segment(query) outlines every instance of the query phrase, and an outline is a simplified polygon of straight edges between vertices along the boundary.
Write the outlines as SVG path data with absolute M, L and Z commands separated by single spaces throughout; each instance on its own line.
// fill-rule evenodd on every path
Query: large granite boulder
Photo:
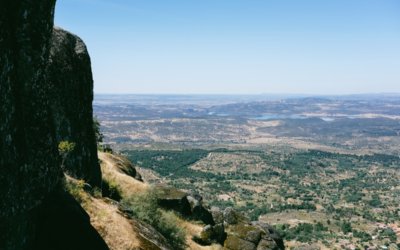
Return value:
M 231 207 L 227 207 L 223 212 L 223 220 L 225 224 L 230 225 L 234 225 L 240 223 L 249 223 L 250 221 L 249 219 L 244 216 L 240 213 L 236 211 Z
M 219 224 L 224 223 L 224 219 L 223 212 L 219 207 L 212 206 L 214 207 L 211 207 L 210 212 L 213 218 L 213 221 L 216 223 L 214 224 Z
M 202 202 L 202 197 L 199 195 L 187 195 L 186 198 L 190 205 L 190 209 L 191 219 L 197 220 L 201 221 L 206 224 L 215 225 L 211 212 L 205 207 L 204 206 Z
M 183 191 L 170 186 L 162 185 L 158 185 L 155 187 L 157 194 L 157 200 L 159 205 L 165 209 L 173 210 L 179 213 L 189 219 L 202 221 L 203 223 L 213 225 L 215 224 L 211 213 L 208 209 L 203 206 L 202 199 L 201 195 L 191 195 Z
M 257 245 L 252 242 L 244 240 L 241 238 L 234 235 L 228 235 L 227 239 L 225 241 L 224 246 L 226 249 L 233 250 L 256 250 Z
M 284 249 L 284 242 L 281 235 L 270 225 L 266 223 L 259 221 L 254 221 L 253 220 L 252 225 L 260 227 L 267 235 L 268 233 L 269 238 L 273 240 L 276 244 L 279 249 Z
M 227 235 L 226 234 L 223 224 L 217 224 L 213 226 L 209 225 L 205 226 L 202 230 L 199 237 L 195 237 L 194 240 L 200 244 L 203 245 L 210 245 L 214 243 L 218 243 L 222 245 L 223 245 Z
M 113 164 L 112 165 L 115 169 L 118 172 L 129 176 L 141 182 L 143 182 L 142 176 L 140 174 L 136 169 L 134 165 L 126 157 L 122 155 L 118 155 L 102 152 L 100 152 L 99 157 L 100 160 L 104 159 L 107 160 L 107 158 L 111 160 L 112 160 Z
M 40 204 L 43 199 L 59 182 L 61 178 L 61 173 L 54 127 L 52 121 L 49 98 L 49 87 L 45 71 L 53 26 L 54 0 L 29 1 L 2 0 L 0 6 L 0 122 L 0 242 L 0 249 L 22 249 L 32 240 L 33 230 L 29 224 L 29 218 L 28 211 Z
M 262 227 L 257 224 L 253 224 L 239 223 L 234 225 L 230 225 L 226 227 L 227 238 L 224 243 L 225 248 L 232 250 L 246 249 L 259 250 L 277 250 L 284 249 L 283 241 L 281 237 L 277 238 L 272 238 L 269 230 L 265 231 L 263 227 Z M 277 234 L 274 231 L 273 234 Z
M 2 0 L 0 6 L 0 159 L 0 249 L 32 249 L 40 227 L 39 210 L 50 208 L 43 205 L 43 200 L 47 199 L 51 193 L 62 191 L 62 178 L 61 161 L 58 150 L 59 140 L 73 140 L 76 144 L 76 151 L 67 164 L 76 164 L 78 168 L 71 171 L 95 185 L 101 182 L 99 169 L 97 163 L 91 113 L 92 84 L 89 58 L 83 44 L 75 37 L 59 30 L 53 31 L 53 21 L 55 0 L 40 0 L 36 1 L 20 0 Z M 69 221 L 60 218 L 52 233 L 62 229 L 65 223 L 77 220 L 80 224 L 73 223 L 72 229 L 86 232 L 75 236 L 93 235 L 87 243 L 94 246 L 103 246 L 86 217 L 74 217 L 73 209 L 79 209 L 79 204 L 71 205 L 72 199 L 65 199 L 65 203 L 70 204 L 71 211 L 63 210 L 71 216 Z M 78 237 L 69 240 L 78 242 Z M 54 67 L 64 66 L 56 71 Z M 71 111 L 70 107 L 74 108 L 74 115 Z M 64 64 L 60 64 L 60 60 L 64 60 Z M 64 216 L 61 212 L 57 216 Z
M 269 225 L 258 221 L 254 222 L 250 222 L 250 220 L 240 213 L 229 207 L 222 211 L 216 207 L 212 207 L 211 212 L 215 225 L 209 225 L 205 226 L 197 240 L 200 244 L 209 245 L 216 242 L 224 245 L 225 249 L 236 250 L 278 250 L 285 249 L 282 237 Z
M 54 0 L 36 1 L 23 1 L 5 0 L 1 2 L 0 13 L 0 122 L 0 217 L 12 216 L 28 210 L 38 205 L 44 196 L 56 186 L 60 179 L 59 159 L 57 149 L 57 143 L 49 105 L 49 85 L 45 73 L 53 25 Z
M 190 205 L 186 197 L 187 197 L 187 193 L 183 191 L 170 186 L 164 185 L 157 185 L 156 184 L 155 189 L 157 193 L 157 199 L 158 205 L 168 210 L 173 210 L 185 216 L 189 216 L 191 214 L 191 210 Z
M 80 38 L 73 34 L 60 28 L 54 28 L 52 35 L 49 60 L 46 71 L 50 89 L 50 102 L 52 110 L 57 142 L 66 141 L 76 144 L 75 146 L 65 159 L 63 166 L 68 174 L 85 181 L 94 186 L 101 187 L 101 172 L 97 157 L 97 148 L 93 124 L 93 112 L 92 108 L 93 94 L 93 83 L 90 58 L 86 47 L 84 43 Z

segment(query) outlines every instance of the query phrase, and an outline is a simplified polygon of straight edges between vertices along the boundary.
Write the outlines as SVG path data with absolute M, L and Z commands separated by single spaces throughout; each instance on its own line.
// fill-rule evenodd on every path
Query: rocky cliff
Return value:
M 52 35 L 49 60 L 47 67 L 46 74 L 49 80 L 51 107 L 56 133 L 56 139 L 58 142 L 67 141 L 74 143 L 75 147 L 69 154 L 64 163 L 65 171 L 71 175 L 84 180 L 90 184 L 96 186 L 101 186 L 101 173 L 97 158 L 97 150 L 93 128 L 93 113 L 92 109 L 93 93 L 93 83 L 90 58 L 86 47 L 84 43 L 79 37 L 59 28 L 54 28 Z
M 50 109 L 49 90 L 48 80 L 45 74 L 50 45 L 50 40 L 53 28 L 54 0 L 40 1 L 17 1 L 2 1 L 0 20 L 0 61 L 0 93 L 1 97 L 0 108 L 0 167 L 0 201 L 0 217 L 12 216 L 37 206 L 44 196 L 52 190 L 59 181 L 60 177 L 59 159 L 57 149 L 57 143 Z
M 53 24 L 54 0 L 40 1 L 19 1 L 7 0 L 1 2 L 0 13 L 0 113 L 0 207 L 0 248 L 20 249 L 31 240 L 31 230 L 27 213 L 33 208 L 39 205 L 43 199 L 58 183 L 61 177 L 55 132 L 49 106 L 49 88 L 45 72 L 49 50 Z
M 62 190 L 62 176 L 61 162 L 57 147 L 60 140 L 76 141 L 76 147 L 66 163 L 67 168 L 75 175 L 85 179 L 93 185 L 100 184 L 100 172 L 97 159 L 92 122 L 91 102 L 92 98 L 92 82 L 89 57 L 83 43 L 76 37 L 64 31 L 57 29 L 53 31 L 53 20 L 55 0 L 27 1 L 3 0 L 0 5 L 0 170 L 0 249 L 32 249 L 34 242 L 41 242 L 40 231 L 49 233 L 41 227 L 52 215 L 42 211 L 56 211 L 63 207 L 60 216 L 65 215 L 71 220 L 52 224 L 52 230 L 70 238 L 72 242 L 82 236 L 68 234 L 63 227 L 63 222 L 70 223 L 78 221 L 92 239 L 105 249 L 105 244 L 91 226 L 84 211 L 78 212 L 79 204 L 71 203 L 71 199 Z M 43 249 L 49 249 L 38 244 Z

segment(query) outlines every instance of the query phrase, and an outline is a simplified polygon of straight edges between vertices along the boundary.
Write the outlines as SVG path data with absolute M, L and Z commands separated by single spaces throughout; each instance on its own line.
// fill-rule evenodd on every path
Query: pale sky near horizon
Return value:
M 87 44 L 91 57 L 96 93 L 213 94 L 246 94 L 279 93 L 334 94 L 400 92 L 400 0 L 392 0 L 231 0 L 57 0 L 54 24 L 80 36 Z

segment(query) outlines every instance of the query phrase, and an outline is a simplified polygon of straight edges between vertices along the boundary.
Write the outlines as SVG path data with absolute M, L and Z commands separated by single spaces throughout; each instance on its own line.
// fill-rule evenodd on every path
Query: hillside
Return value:
M 193 204 L 193 198 L 188 194 L 174 188 L 161 185 L 154 186 L 142 181 L 140 176 L 132 164 L 124 157 L 107 153 L 99 152 L 100 163 L 103 176 L 103 187 L 108 187 L 108 191 L 103 188 L 103 195 L 95 190 L 85 190 L 83 181 L 78 181 L 70 177 L 67 178 L 67 185 L 68 189 L 82 205 L 91 217 L 91 222 L 105 240 L 111 249 L 175 249 L 179 248 L 190 249 L 223 249 L 225 244 L 226 249 L 244 249 L 238 245 L 230 245 L 228 239 L 217 242 L 217 238 L 209 238 L 206 228 L 216 228 L 216 217 L 209 209 L 204 207 L 199 203 Z M 237 227 L 255 230 L 261 230 L 244 217 L 240 217 L 241 222 L 237 221 L 231 225 L 224 223 L 229 237 L 237 236 Z M 278 238 L 274 238 L 278 243 L 271 242 L 268 233 L 261 237 L 268 240 L 256 249 L 280 249 L 276 244 L 281 244 Z M 176 238 L 181 233 L 183 245 L 176 244 L 171 246 Z M 247 244 L 246 249 L 253 249 L 252 243 L 234 238 Z M 165 225 L 159 222 L 164 220 L 168 221 L 169 230 L 164 230 Z M 147 216 L 160 216 L 155 222 Z M 132 207 L 132 205 L 142 206 L 144 210 Z M 176 230 L 174 234 L 170 234 L 170 230 Z M 151 203 L 154 198 L 157 204 Z M 222 235 L 224 226 L 221 223 Z M 207 226 L 207 222 L 213 224 Z M 158 228 L 158 232 L 153 228 Z M 114 200 L 107 197 L 113 197 Z

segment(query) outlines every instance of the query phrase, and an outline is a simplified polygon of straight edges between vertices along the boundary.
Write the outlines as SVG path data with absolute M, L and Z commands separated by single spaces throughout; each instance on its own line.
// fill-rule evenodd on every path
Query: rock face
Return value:
M 59 160 L 54 127 L 52 123 L 48 97 L 49 91 L 45 71 L 53 26 L 54 0 L 40 1 L 17 1 L 7 0 L 1 2 L 0 15 L 0 98 L 0 198 L 0 217 L 12 216 L 37 206 L 42 198 L 57 184 L 60 178 Z
M 0 13 L 0 137 L 0 249 L 22 249 L 25 244 L 32 240 L 28 232 L 32 230 L 29 225 L 27 211 L 37 206 L 41 201 L 58 183 L 61 178 L 60 164 L 55 136 L 55 130 L 52 122 L 48 99 L 49 89 L 45 73 L 53 25 L 54 0 L 30 1 L 20 1 L 6 0 L 1 2 Z
M 191 219 L 197 220 L 201 221 L 206 224 L 215 225 L 211 212 L 203 206 L 202 200 L 203 198 L 199 195 L 187 195 L 186 198 L 190 205 L 190 215 Z
M 32 245 L 37 237 L 40 224 L 38 218 L 39 210 L 50 208 L 41 204 L 51 193 L 58 192 L 62 195 L 61 184 L 62 176 L 61 162 L 57 147 L 60 140 L 73 140 L 77 143 L 76 151 L 67 164 L 76 176 L 82 177 L 94 185 L 100 183 L 99 170 L 97 163 L 93 130 L 90 122 L 92 118 L 91 108 L 92 88 L 90 61 L 83 43 L 75 37 L 59 30 L 53 31 L 53 20 L 55 0 L 28 1 L 2 0 L 0 6 L 0 153 L 0 249 L 32 249 Z M 83 219 L 81 224 L 88 234 L 96 235 L 87 219 Z M 77 206 L 67 206 L 65 212 L 73 217 Z M 57 226 L 60 230 L 63 226 L 60 222 Z M 70 238 L 71 242 L 79 240 L 76 238 Z M 99 237 L 92 237 L 94 241 L 98 241 Z M 79 167 L 73 169 L 73 164 Z M 70 106 L 74 109 L 73 115 Z M 60 60 L 65 60 L 63 65 Z M 58 124 L 58 119 L 62 119 Z M 96 242 L 92 242 L 95 247 Z
M 214 207 L 211 210 L 216 225 L 207 225 L 201 233 L 199 243 L 208 244 L 216 242 L 224 245 L 225 249 L 236 250 L 279 250 L 285 248 L 281 237 L 270 225 L 260 222 L 251 222 L 245 217 L 233 209 L 229 207 L 222 211 Z
M 93 83 L 90 59 L 87 49 L 83 41 L 79 37 L 59 28 L 54 28 L 52 35 L 49 62 L 47 67 L 46 74 L 49 80 L 50 89 L 51 105 L 53 116 L 53 122 L 55 126 L 57 142 L 66 141 L 75 143 L 74 149 L 69 153 L 64 162 L 65 171 L 69 174 L 79 179 L 83 179 L 91 185 L 101 187 L 101 173 L 99 164 L 97 158 L 97 149 L 93 127 L 93 113 L 92 109 L 93 93 Z
M 225 229 L 223 224 L 217 224 L 213 226 L 209 225 L 205 226 L 201 232 L 200 235 L 199 239 L 197 239 L 197 242 L 202 245 L 210 245 L 213 243 L 217 243 L 223 245 L 225 240 L 226 240 L 227 234 L 225 233 Z
M 37 220 L 36 238 L 34 244 L 34 249 L 47 250 L 51 250 L 55 249 L 60 250 L 68 250 L 72 249 L 79 250 L 86 250 L 90 249 L 97 250 L 107 250 L 108 248 L 105 242 L 97 232 L 91 225 L 89 216 L 79 204 L 71 195 L 61 191 L 57 191 L 49 195 L 39 207 L 35 209 Z
M 189 216 L 191 213 L 190 204 L 187 199 L 187 193 L 173 187 L 168 186 L 164 185 L 157 185 L 155 187 L 157 194 L 157 199 L 158 205 L 168 210 L 173 210 L 185 216 Z
M 260 222 L 251 222 L 246 218 L 242 215 L 229 207 L 223 211 L 224 219 L 224 224 L 226 229 L 227 237 L 224 243 L 225 248 L 232 250 L 277 250 L 284 249 L 283 241 L 281 237 L 272 227 L 267 224 Z
M 140 174 L 136 169 L 134 165 L 124 156 L 120 155 L 115 155 L 107 153 L 100 153 L 99 158 L 102 159 L 108 158 L 112 160 L 113 164 L 112 164 L 118 172 L 122 173 L 135 179 L 141 182 L 143 182 L 142 176 Z M 106 155 L 107 157 L 104 156 Z
M 215 225 L 211 212 L 203 206 L 202 201 L 202 197 L 198 195 L 190 195 L 183 191 L 169 186 L 162 185 L 158 185 L 154 188 L 156 189 L 158 198 L 157 199 L 159 206 L 163 207 L 164 209 L 173 210 L 188 218 L 201 221 L 206 224 Z

